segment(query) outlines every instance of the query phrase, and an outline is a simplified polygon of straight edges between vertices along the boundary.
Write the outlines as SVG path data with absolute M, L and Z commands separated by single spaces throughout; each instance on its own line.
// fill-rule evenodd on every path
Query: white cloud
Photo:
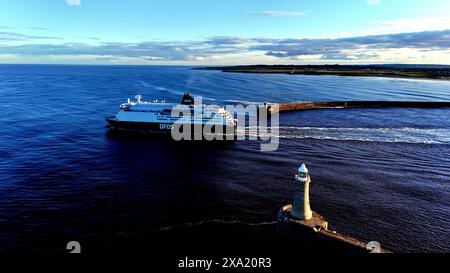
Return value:
M 265 16 L 276 17 L 284 17 L 299 16 L 303 16 L 309 13 L 311 13 L 311 10 L 308 10 L 304 11 L 270 11 L 254 12 L 250 12 L 246 14 L 253 15 Z
M 450 29 L 450 16 L 448 17 L 427 17 L 411 19 L 402 19 L 386 21 L 375 21 L 369 22 L 370 28 L 359 34 L 361 35 L 367 35 L 388 34 L 410 32 L 432 31 L 445 30 Z
M 220 36 L 191 41 L 149 41 L 137 43 L 123 43 L 119 42 L 99 43 L 89 43 L 43 40 L 51 37 L 36 37 L 18 33 L 0 32 L 0 62 L 52 62 L 59 63 L 150 63 L 167 64 L 241 64 L 306 62 L 307 63 L 427 63 L 446 64 L 450 63 L 450 28 L 449 30 L 379 35 L 375 36 L 346 37 L 337 39 L 321 38 L 314 39 L 310 38 L 261 38 Z
M 337 32 L 333 35 L 325 37 L 315 37 L 318 38 L 333 38 L 354 37 L 358 36 L 381 35 L 403 33 L 408 33 L 428 31 L 439 31 L 446 30 L 450 29 L 450 16 L 445 17 L 433 17 L 411 18 L 406 18 L 394 20 L 379 20 L 368 22 L 364 28 L 360 29 L 347 29 L 341 32 Z
M 367 0 L 367 4 L 373 6 L 377 6 L 381 4 L 381 0 Z
M 66 0 L 67 5 L 72 6 L 80 6 L 81 4 L 81 0 Z

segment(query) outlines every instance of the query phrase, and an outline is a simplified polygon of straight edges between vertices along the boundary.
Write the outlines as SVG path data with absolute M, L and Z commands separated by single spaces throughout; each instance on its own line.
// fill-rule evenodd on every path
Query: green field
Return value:
M 349 76 L 382 77 L 390 77 L 413 78 L 417 78 L 436 79 L 440 78 L 432 74 L 424 72 L 393 72 L 371 71 L 364 70 L 360 71 L 354 70 L 311 70 L 271 69 L 224 69 L 223 72 L 244 73 L 254 73 L 277 74 L 282 74 L 315 75 L 330 75 Z

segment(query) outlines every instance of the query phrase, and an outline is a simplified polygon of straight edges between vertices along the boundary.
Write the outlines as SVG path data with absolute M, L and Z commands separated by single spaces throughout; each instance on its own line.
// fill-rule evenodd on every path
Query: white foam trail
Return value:
M 411 128 L 407 127 L 401 128 L 337 128 L 315 127 L 285 127 L 278 127 L 280 133 L 279 137 L 286 139 L 320 139 L 325 140 L 348 141 L 380 142 L 397 143 L 442 144 L 450 144 L 450 129 L 432 128 Z M 257 127 L 249 127 L 244 130 L 238 130 L 239 135 L 250 136 L 254 137 L 258 136 L 258 132 Z M 264 136 L 270 135 L 268 136 L 276 137 L 276 136 L 269 133 Z
M 247 101 L 243 100 L 225 100 L 226 103 L 236 104 L 249 105 L 259 105 L 263 103 L 261 102 Z
M 161 227 L 156 231 L 166 231 L 186 227 L 199 226 L 205 224 L 214 223 L 230 225 L 239 225 L 256 226 L 273 225 L 277 223 L 277 221 L 263 222 L 256 223 L 244 222 L 237 220 L 232 220 L 228 221 L 219 219 L 213 219 L 211 220 L 207 220 L 196 222 L 189 222 L 177 225 L 171 226 L 165 226 Z

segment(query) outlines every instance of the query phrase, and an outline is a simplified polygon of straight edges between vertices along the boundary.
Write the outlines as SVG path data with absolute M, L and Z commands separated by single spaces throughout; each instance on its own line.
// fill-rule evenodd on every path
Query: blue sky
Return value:
M 230 0 L 226 1 L 202 0 L 194 1 L 169 0 L 163 1 L 135 0 L 0 0 L 0 63 L 149 64 L 200 65 L 270 63 L 433 63 L 450 64 L 450 0 L 347 0 L 343 1 L 327 0 Z

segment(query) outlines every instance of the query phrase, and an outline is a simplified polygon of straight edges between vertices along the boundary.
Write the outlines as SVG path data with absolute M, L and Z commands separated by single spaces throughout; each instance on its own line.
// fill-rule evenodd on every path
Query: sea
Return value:
M 260 151 L 261 141 L 255 140 L 238 141 L 221 145 L 205 143 L 182 144 L 162 138 L 112 133 L 106 126 L 105 117 L 116 113 L 120 104 L 140 93 L 144 100 L 178 102 L 185 91 L 203 98 L 203 103 L 220 105 L 257 104 L 265 102 L 366 100 L 423 101 L 450 101 L 450 81 L 382 78 L 264 74 L 244 74 L 205 70 L 195 70 L 190 67 L 144 66 L 13 65 L 0 65 L 0 252 L 65 253 L 67 241 L 78 241 L 94 254 L 97 246 L 114 247 L 115 241 L 139 243 L 142 238 L 205 226 L 204 230 L 221 229 L 221 234 L 247 226 L 256 234 L 276 225 L 277 213 L 281 207 L 292 202 L 298 184 L 293 177 L 302 162 L 309 167 L 311 178 L 311 208 L 327 219 L 332 229 L 363 241 L 377 241 L 386 249 L 396 252 L 450 252 L 450 109 L 379 108 L 375 109 L 330 109 L 281 113 L 279 127 L 279 148 L 274 151 Z M 272 237 L 271 233 L 265 233 L 259 240 Z M 209 240 L 210 235 L 197 240 Z

